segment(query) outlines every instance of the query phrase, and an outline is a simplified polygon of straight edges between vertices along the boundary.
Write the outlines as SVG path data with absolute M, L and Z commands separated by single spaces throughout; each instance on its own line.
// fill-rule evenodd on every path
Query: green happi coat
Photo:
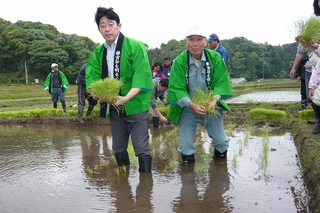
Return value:
M 130 38 L 124 37 L 120 54 L 120 79 L 124 84 L 120 92 L 120 96 L 125 96 L 129 92 L 131 88 L 141 88 L 141 91 L 126 103 L 124 104 L 126 115 L 130 115 L 148 111 L 150 106 L 150 92 L 153 87 L 152 80 L 152 76 L 150 70 L 150 66 L 147 54 L 145 45 L 141 42 Z M 90 92 L 90 86 L 93 82 L 102 78 L 103 60 L 104 44 L 101 44 L 94 50 L 90 57 L 86 67 L 86 86 Z
M 169 115 L 169 119 L 174 122 L 178 124 L 182 110 L 180 106 L 176 104 L 176 101 L 184 97 L 189 97 L 187 86 L 186 76 L 188 67 L 188 52 L 189 51 L 185 50 L 175 58 L 171 69 L 170 76 L 169 86 L 168 91 L 168 101 L 170 104 Z M 226 110 L 230 111 L 229 107 L 224 100 L 232 96 L 232 92 L 228 74 L 227 68 L 220 55 L 216 52 L 212 50 L 205 49 L 210 67 L 210 81 L 209 86 L 214 93 L 222 96 L 219 102 L 219 106 Z
M 61 87 L 64 93 L 65 92 L 68 90 L 62 85 L 68 86 L 69 84 L 69 83 L 65 75 L 62 71 L 57 71 L 59 74 L 60 80 L 59 78 L 61 85 Z M 45 81 L 43 85 L 45 87 L 49 87 L 49 91 L 48 91 L 51 95 L 52 93 L 52 73 L 54 72 L 50 72 L 47 76 Z

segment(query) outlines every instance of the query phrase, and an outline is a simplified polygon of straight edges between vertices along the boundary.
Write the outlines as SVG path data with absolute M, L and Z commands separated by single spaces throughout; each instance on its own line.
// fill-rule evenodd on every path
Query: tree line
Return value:
M 55 26 L 38 22 L 23 21 L 19 20 L 15 24 L 0 18 L 0 82 L 5 83 L 10 77 L 13 82 L 19 80 L 23 82 L 26 78 L 25 73 L 26 69 L 30 79 L 44 79 L 51 70 L 50 65 L 54 62 L 59 64 L 59 69 L 63 71 L 71 84 L 75 83 L 80 68 L 83 63 L 86 63 L 91 53 L 99 44 L 92 41 L 90 38 L 73 34 L 68 34 L 60 33 Z M 296 53 L 297 43 L 294 42 L 289 44 L 274 46 L 267 44 L 255 43 L 243 37 L 237 37 L 230 39 L 220 40 L 220 43 L 228 49 L 229 56 L 228 70 L 231 78 L 244 77 L 248 80 L 254 80 L 264 78 L 287 78 Z M 168 57 L 173 61 L 175 57 L 185 49 L 185 39 L 180 41 L 173 39 L 166 43 L 162 43 L 160 48 L 150 48 L 146 45 L 150 66 L 156 61 L 163 62 L 164 57 Z

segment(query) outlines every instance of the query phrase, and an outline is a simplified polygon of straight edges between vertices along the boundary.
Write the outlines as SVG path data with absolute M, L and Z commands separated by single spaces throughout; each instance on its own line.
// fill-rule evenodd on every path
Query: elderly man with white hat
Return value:
M 226 159 L 229 143 L 226 137 L 223 121 L 223 110 L 231 111 L 224 100 L 232 96 L 231 86 L 229 80 L 227 68 L 220 54 L 215 51 L 205 48 L 207 43 L 206 32 L 199 26 L 194 26 L 186 33 L 186 43 L 187 49 L 181 53 L 175 58 L 171 71 L 168 92 L 168 100 L 170 104 L 169 119 L 178 125 L 180 139 L 180 143 L 178 149 L 181 155 L 183 162 L 187 163 L 194 162 L 195 158 L 194 154 L 196 150 L 194 143 L 194 136 L 200 119 L 206 129 L 211 140 L 211 145 L 215 148 L 214 155 L 214 159 Z M 214 92 L 214 96 L 208 105 L 209 109 L 204 106 L 194 103 L 192 99 L 197 89 L 200 89 L 206 92 L 210 90 Z M 212 114 L 210 113 L 216 111 Z
M 67 91 L 69 83 L 64 73 L 63 72 L 58 70 L 58 64 L 52 62 L 51 67 L 52 71 L 48 74 L 44 83 L 44 91 L 48 91 L 50 95 L 51 93 L 53 105 L 54 108 L 57 108 L 57 102 L 60 100 L 64 112 L 67 112 L 66 105 L 65 92 Z

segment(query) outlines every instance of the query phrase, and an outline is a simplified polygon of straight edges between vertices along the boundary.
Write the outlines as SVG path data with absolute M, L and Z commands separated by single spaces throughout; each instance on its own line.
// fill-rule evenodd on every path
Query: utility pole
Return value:
M 262 69 L 262 78 L 264 81 L 264 63 L 265 65 L 264 60 L 263 58 Z
M 26 82 L 26 86 L 28 83 L 28 78 L 27 67 L 26 60 L 24 64 L 25 66 L 25 72 Z

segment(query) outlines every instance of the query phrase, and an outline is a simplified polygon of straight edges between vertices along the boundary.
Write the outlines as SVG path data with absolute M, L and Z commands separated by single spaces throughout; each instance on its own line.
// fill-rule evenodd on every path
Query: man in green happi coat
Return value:
M 194 153 L 196 150 L 194 143 L 194 137 L 199 120 L 201 120 L 211 139 L 211 145 L 215 148 L 214 155 L 215 158 L 226 158 L 227 151 L 229 144 L 224 129 L 222 109 L 230 111 L 229 108 L 224 100 L 232 96 L 232 93 L 227 68 L 220 54 L 212 50 L 205 49 L 207 41 L 205 32 L 198 26 L 194 26 L 187 32 L 186 41 L 187 50 L 184 51 L 175 58 L 171 69 L 168 93 L 168 100 L 170 104 L 169 115 L 169 119 L 176 123 L 178 126 L 180 138 L 180 143 L 178 150 L 182 157 L 183 162 L 195 162 Z M 218 115 L 213 115 L 208 112 L 204 106 L 200 106 L 191 100 L 198 88 L 204 91 L 212 90 L 214 93 L 214 98 L 209 104 L 209 108 L 216 111 Z
M 151 163 L 152 159 L 149 144 L 149 132 L 148 134 L 149 122 L 150 92 L 153 87 L 150 66 L 145 46 L 142 42 L 126 37 L 120 32 L 121 26 L 120 19 L 117 13 L 111 8 L 98 7 L 95 15 L 95 19 L 99 32 L 106 41 L 97 47 L 90 56 L 86 69 L 86 86 L 90 93 L 90 86 L 93 82 L 102 78 L 114 78 L 122 81 L 124 85 L 119 92 L 119 96 L 115 96 L 116 102 L 111 105 L 108 105 L 107 109 L 110 116 L 110 122 L 113 140 L 112 147 L 114 151 L 117 162 L 119 166 L 129 165 L 130 162 L 127 150 L 130 135 L 137 156 L 139 161 L 139 172 L 151 172 Z M 124 110 L 118 112 L 115 107 L 123 106 Z
M 44 83 L 44 91 L 48 91 L 51 95 L 54 109 L 55 108 L 57 108 L 57 102 L 60 100 L 64 112 L 67 113 L 66 105 L 65 92 L 66 92 L 68 88 L 67 87 L 69 84 L 67 78 L 63 72 L 58 70 L 58 64 L 52 62 L 51 67 L 52 71 L 48 74 Z

